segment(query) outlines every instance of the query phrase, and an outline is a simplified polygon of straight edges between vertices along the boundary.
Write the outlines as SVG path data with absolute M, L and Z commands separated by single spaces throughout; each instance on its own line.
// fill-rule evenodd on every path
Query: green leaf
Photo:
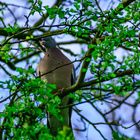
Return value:
M 132 139 L 127 137 L 127 136 L 122 135 L 115 131 L 113 133 L 113 140 L 132 140 Z
M 18 24 L 14 24 L 14 26 L 9 25 L 3 29 L 5 30 L 5 31 L 9 33 L 14 33 L 18 32 L 20 28 Z
M 82 72 L 85 73 L 87 72 L 87 69 L 86 68 L 82 68 Z
M 26 38 L 27 40 L 32 39 L 35 37 L 32 35 L 28 36 L 26 36 Z
M 65 12 L 61 10 L 58 11 L 59 18 L 63 19 L 65 16 Z
M 77 10 L 81 9 L 80 8 L 80 5 L 77 1 L 76 3 L 75 1 L 74 6 L 76 9 Z

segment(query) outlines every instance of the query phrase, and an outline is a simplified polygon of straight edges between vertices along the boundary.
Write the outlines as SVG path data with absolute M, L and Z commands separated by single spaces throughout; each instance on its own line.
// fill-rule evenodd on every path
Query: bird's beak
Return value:
M 42 39 L 38 42 L 40 43 L 40 47 L 43 52 L 46 52 L 46 48 L 45 45 L 46 47 L 45 43 L 46 43 L 44 39 Z
M 45 46 L 45 40 L 43 39 L 42 38 L 39 42 L 41 46 Z

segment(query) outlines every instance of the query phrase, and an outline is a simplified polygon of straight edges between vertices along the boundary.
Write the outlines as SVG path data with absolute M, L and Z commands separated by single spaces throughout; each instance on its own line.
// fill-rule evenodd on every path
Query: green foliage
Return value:
M 59 18 L 62 19 L 65 17 L 65 11 L 60 8 L 59 8 L 56 6 L 51 8 L 48 6 L 44 6 L 44 7 L 48 14 L 50 19 L 53 19 L 58 15 Z
M 18 24 L 14 24 L 14 26 L 12 26 L 9 24 L 8 26 L 4 28 L 5 31 L 9 33 L 14 33 L 18 32 L 20 28 Z
M 3 85 L 10 90 L 10 92 L 14 94 L 18 94 L 18 96 L 16 99 L 12 99 L 12 106 L 6 105 L 5 106 L 5 110 L 4 112 L 0 114 L 0 118 L 6 118 L 6 122 L 5 122 L 3 127 L 5 127 L 7 131 L 10 131 L 13 137 L 17 139 L 27 139 L 36 138 L 36 136 L 41 137 L 40 140 L 41 138 L 46 136 L 51 138 L 51 134 L 50 136 L 46 126 L 42 123 L 41 122 L 46 116 L 46 111 L 44 111 L 44 109 L 51 113 L 53 115 L 59 118 L 60 118 L 59 113 L 60 112 L 58 108 L 58 107 L 61 102 L 61 101 L 58 96 L 55 96 L 55 95 L 51 93 L 56 89 L 56 85 L 49 84 L 39 79 L 41 78 L 33 78 L 32 73 L 33 75 L 34 71 L 31 67 L 27 70 L 22 68 L 17 68 L 17 70 L 16 71 L 20 74 L 16 76 L 14 75 L 11 76 L 11 80 L 5 82 Z M 42 132 L 47 131 L 44 133 Z
M 70 128 L 69 128 L 65 126 L 64 125 L 63 130 L 59 131 L 57 136 L 56 136 L 55 140 L 74 140 L 73 134 Z
M 113 134 L 113 140 L 132 140 L 132 139 L 120 134 L 119 133 L 114 131 Z
M 139 78 L 134 78 L 140 75 L 140 60 L 139 21 L 140 17 L 139 10 L 140 4 L 138 0 L 135 1 L 126 5 L 121 4 L 115 5 L 109 9 L 102 11 L 96 1 L 86 0 L 75 0 L 71 3 L 66 3 L 64 0 L 63 3 L 57 1 L 55 5 L 51 7 L 49 6 L 41 0 L 27 0 L 28 4 L 27 7 L 12 5 L 10 5 L 0 2 L 0 19 L 1 23 L 0 28 L 0 35 L 2 36 L 0 44 L 0 66 L 2 69 L 9 77 L 3 80 L 1 79 L 0 84 L 1 92 L 6 91 L 9 95 L 8 99 L 2 98 L 0 101 L 5 104 L 5 108 L 0 114 L 0 132 L 3 131 L 4 139 L 11 139 L 24 140 L 28 139 L 49 140 L 69 140 L 74 138 L 70 129 L 66 127 L 59 131 L 57 136 L 55 137 L 50 134 L 50 131 L 44 121 L 47 117 L 47 112 L 61 120 L 63 119 L 60 113 L 61 98 L 53 93 L 57 92 L 56 85 L 50 84 L 42 80 L 35 73 L 37 72 L 32 67 L 26 68 L 18 67 L 24 62 L 27 66 L 32 65 L 34 68 L 34 64 L 38 63 L 38 60 L 31 56 L 39 55 L 37 48 L 39 47 L 36 41 L 41 38 L 47 36 L 58 35 L 62 33 L 71 35 L 75 38 L 76 42 L 82 44 L 81 46 L 80 63 L 84 62 L 85 66 L 80 69 L 83 80 L 71 89 L 76 91 L 73 93 L 70 92 L 68 96 L 73 99 L 76 104 L 83 101 L 83 98 L 89 102 L 92 103 L 103 100 L 103 95 L 110 94 L 114 94 L 120 97 L 129 95 L 135 91 L 138 92 L 138 97 L 135 103 L 140 103 L 140 93 L 139 89 L 134 89 L 139 88 L 140 82 Z M 14 12 L 10 10 L 11 6 L 16 6 L 14 10 L 20 8 L 24 8 L 28 10 L 19 18 Z M 124 136 L 117 133 L 118 132 L 113 132 L 113 136 L 114 140 L 122 140 L 129 139 Z M 122 49 L 124 54 L 116 55 L 116 51 L 119 54 Z M 89 73 L 91 77 L 89 79 L 86 77 Z M 36 15 L 40 15 L 39 21 Z M 33 22 L 32 17 L 35 17 Z
M 42 7 L 42 0 L 38 0 L 34 2 L 33 0 L 29 0 L 29 1 L 32 5 L 32 8 L 30 13 L 32 14 L 30 15 L 34 15 L 35 13 L 36 12 L 40 14 L 40 12 L 41 14 L 43 10 Z

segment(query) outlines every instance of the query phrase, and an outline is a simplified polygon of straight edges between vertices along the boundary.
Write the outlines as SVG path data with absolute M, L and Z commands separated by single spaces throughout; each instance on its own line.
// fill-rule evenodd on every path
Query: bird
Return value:
M 74 67 L 70 60 L 63 54 L 59 48 L 57 48 L 57 45 L 54 39 L 50 36 L 51 37 L 47 37 L 40 40 L 40 45 L 41 49 L 44 53 L 45 54 L 41 61 L 39 63 L 37 67 L 37 73 L 41 78 L 43 80 L 50 84 L 55 84 L 57 89 L 59 89 L 63 90 L 63 89 L 71 86 L 72 84 L 73 79 L 72 76 L 72 72 Z M 54 116 L 48 113 L 48 121 L 51 133 L 55 136 L 57 135 L 58 129 L 61 130 L 62 130 L 64 126 L 71 127 L 71 120 L 70 122 L 71 116 L 71 109 L 69 108 L 65 108 L 60 110 L 60 114 L 61 114 L 63 118 L 63 123 Z M 65 106 L 69 104 L 69 103 L 73 101 L 67 96 L 63 96 L 61 100 L 61 106 Z M 53 104 L 52 105 L 53 107 Z

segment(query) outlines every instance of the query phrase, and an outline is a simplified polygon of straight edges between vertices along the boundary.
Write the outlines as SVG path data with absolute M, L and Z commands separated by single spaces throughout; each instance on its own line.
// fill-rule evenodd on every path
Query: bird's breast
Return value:
M 72 67 L 73 67 L 69 60 L 65 61 L 63 59 L 57 58 L 50 58 L 52 57 L 51 55 L 47 55 L 44 59 L 43 58 L 39 64 L 39 70 L 42 76 L 41 77 L 42 79 L 47 80 L 48 83 L 54 84 L 58 87 L 56 88 L 65 88 L 70 86 L 71 85 L 71 81 L 70 78 L 71 80 Z

